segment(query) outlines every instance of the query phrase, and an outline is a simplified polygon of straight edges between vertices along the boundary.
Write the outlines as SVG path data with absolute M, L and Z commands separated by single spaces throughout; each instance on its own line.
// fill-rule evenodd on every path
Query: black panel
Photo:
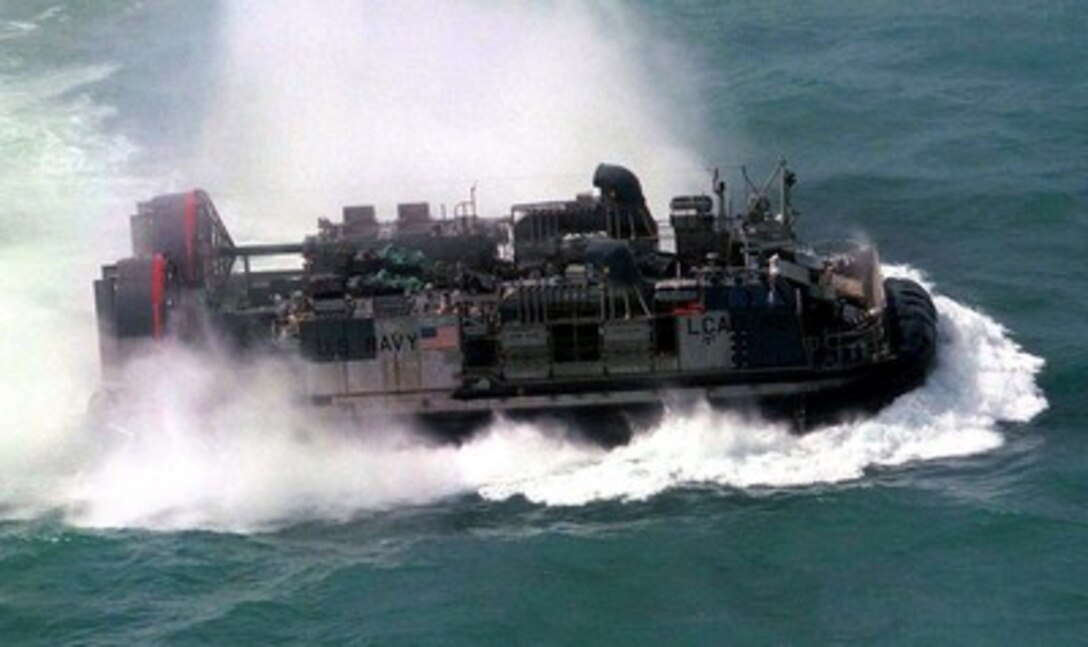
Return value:
M 721 285 L 713 285 L 706 288 L 704 294 L 704 301 L 706 310 L 725 310 L 729 308 L 730 287 Z
M 464 366 L 467 368 L 478 368 L 494 366 L 498 363 L 498 343 L 492 339 L 467 339 L 463 342 L 464 354 Z
M 300 339 L 303 356 L 313 361 L 320 362 L 373 359 L 376 355 L 376 342 L 373 319 L 331 319 L 317 319 L 303 322 L 300 327 Z
M 116 336 L 115 306 L 114 301 L 115 295 L 114 282 L 106 279 L 100 279 L 93 282 L 95 308 L 99 329 L 100 336 Z
M 806 361 L 800 329 L 797 319 L 788 311 L 769 309 L 753 310 L 732 313 L 732 322 L 734 330 L 734 357 L 738 365 L 749 368 L 764 368 L 787 367 L 804 365 Z
M 114 332 L 118 337 L 126 338 L 151 336 L 154 332 L 153 309 L 151 294 L 152 258 L 123 259 L 117 263 L 117 277 L 113 307 L 116 318 Z
M 600 361 L 600 330 L 597 323 L 590 324 L 557 324 L 550 327 L 552 338 L 553 361 L 557 362 Z
M 675 316 L 669 315 L 657 317 L 654 322 L 655 328 L 656 351 L 665 354 L 675 354 L 677 350 L 677 320 Z
M 718 309 L 725 307 L 732 310 L 749 309 L 781 309 L 792 310 L 795 306 L 796 299 L 793 289 L 788 282 L 780 278 L 775 284 L 773 298 L 768 287 L 762 284 L 712 287 L 707 290 L 707 309 Z

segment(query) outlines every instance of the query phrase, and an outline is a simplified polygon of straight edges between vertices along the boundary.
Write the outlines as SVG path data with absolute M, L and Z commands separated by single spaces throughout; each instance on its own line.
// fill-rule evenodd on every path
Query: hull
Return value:
M 924 367 L 904 365 L 901 361 L 891 360 L 848 369 L 824 371 L 801 370 L 789 372 L 768 371 L 708 379 L 688 378 L 669 381 L 632 380 L 618 383 L 605 381 L 580 385 L 577 391 L 570 391 L 571 385 L 542 384 L 535 390 L 527 387 L 522 394 L 498 397 L 461 399 L 449 393 L 360 394 L 321 398 L 314 401 L 314 407 L 327 408 L 358 419 L 377 416 L 420 420 L 432 435 L 456 440 L 487 424 L 496 414 L 516 419 L 554 418 L 569 424 L 577 433 L 604 445 L 626 441 L 632 428 L 655 424 L 666 412 L 685 412 L 705 402 L 716 408 L 750 414 L 772 420 L 789 422 L 796 433 L 861 414 L 872 413 L 921 383 Z
M 787 424 L 796 433 L 876 411 L 920 383 L 925 370 L 894 360 L 848 369 L 827 371 L 764 372 L 716 379 L 712 384 L 690 379 L 658 383 L 630 381 L 618 384 L 600 382 L 574 392 L 558 389 L 556 384 L 540 385 L 540 392 L 487 398 L 459 398 L 448 392 L 423 392 L 399 394 L 360 394 L 313 398 L 301 404 L 318 419 L 361 433 L 374 433 L 376 420 L 408 425 L 437 440 L 457 443 L 486 427 L 500 416 L 517 421 L 556 422 L 565 432 L 602 446 L 624 445 L 637 430 L 660 425 L 666 415 L 687 413 L 704 403 L 718 409 Z M 139 408 L 140 402 L 121 390 L 101 391 L 95 408 L 100 424 Z

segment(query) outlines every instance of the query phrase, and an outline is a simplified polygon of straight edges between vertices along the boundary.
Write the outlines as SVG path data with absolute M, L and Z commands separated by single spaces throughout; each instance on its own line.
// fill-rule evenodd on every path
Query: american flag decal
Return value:
M 438 326 L 425 325 L 421 326 L 420 333 L 420 348 L 424 350 L 443 350 L 456 348 L 459 344 L 459 333 L 457 324 L 436 325 Z

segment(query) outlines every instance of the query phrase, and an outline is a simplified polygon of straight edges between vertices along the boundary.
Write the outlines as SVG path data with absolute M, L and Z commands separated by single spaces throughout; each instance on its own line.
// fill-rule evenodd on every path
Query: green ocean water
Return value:
M 626 4 L 353 3 L 0 0 L 0 449 L 0 640 L 5 644 L 275 643 L 468 644 L 1079 644 L 1088 636 L 1088 421 L 1083 394 L 1088 384 L 1088 37 L 1088 6 L 1081 2 L 658 2 Z M 90 285 L 98 265 L 124 255 L 132 204 L 160 192 L 200 184 L 209 190 L 240 240 L 305 234 L 318 216 L 355 199 L 456 201 L 478 180 L 482 204 L 497 216 L 508 203 L 585 191 L 596 161 L 624 162 L 643 175 L 660 217 L 670 193 L 703 189 L 713 165 L 763 174 L 783 155 L 798 169 L 802 233 L 813 240 L 859 235 L 877 242 L 889 271 L 920 275 L 940 294 L 941 365 L 929 384 L 875 417 L 796 437 L 765 423 L 707 410 L 675 418 L 611 452 L 579 445 L 551 427 L 501 423 L 462 447 L 424 447 L 388 429 L 329 429 L 276 405 L 274 376 L 251 383 L 228 380 L 184 355 L 148 374 L 147 389 L 167 413 L 114 428 L 97 429 L 83 416 L 98 379 Z M 210 413 L 193 406 L 192 393 L 226 392 L 230 404 Z

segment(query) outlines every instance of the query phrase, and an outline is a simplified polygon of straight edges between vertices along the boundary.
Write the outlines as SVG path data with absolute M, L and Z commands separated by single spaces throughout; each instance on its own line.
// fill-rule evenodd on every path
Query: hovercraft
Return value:
M 819 420 L 873 410 L 923 382 L 937 358 L 936 310 L 926 289 L 912 280 L 883 277 L 875 246 L 855 243 L 820 252 L 797 241 L 791 195 L 796 178 L 783 161 L 762 187 L 745 178 L 744 208 L 734 212 L 725 183 L 715 178 L 711 193 L 673 197 L 668 221 L 675 241 L 668 250 L 636 176 L 623 167 L 601 163 L 593 177 L 594 192 L 564 200 L 513 205 L 507 218 L 480 218 L 474 199 L 458 204 L 450 217 L 435 217 L 427 202 L 399 204 L 393 221 L 380 221 L 373 205 L 345 206 L 340 221 L 319 220 L 317 232 L 296 243 L 243 245 L 235 243 L 208 195 L 200 190 L 160 196 L 141 204 L 131 220 L 132 256 L 104 266 L 94 288 L 105 388 L 122 401 L 124 366 L 146 349 L 170 342 L 213 348 L 239 358 L 267 357 L 297 365 L 297 393 L 310 405 L 365 417 L 383 415 L 423 419 L 442 434 L 455 435 L 494 414 L 614 417 L 615 412 L 648 412 L 698 402 L 787 416 L 803 427 Z M 264 256 L 300 256 L 297 269 L 260 269 Z

